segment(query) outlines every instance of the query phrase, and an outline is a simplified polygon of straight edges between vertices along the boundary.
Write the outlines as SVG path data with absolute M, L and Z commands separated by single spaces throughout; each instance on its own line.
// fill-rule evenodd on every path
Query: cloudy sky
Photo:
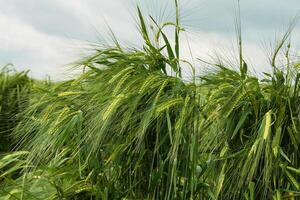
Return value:
M 88 44 L 103 42 L 103 38 L 107 38 L 109 25 L 122 43 L 128 46 L 137 46 L 141 44 L 137 29 L 136 16 L 136 7 L 137 3 L 141 6 L 143 11 L 152 15 L 159 21 L 170 20 L 174 17 L 173 1 L 168 0 L 37 0 L 0 0 L 0 67 L 11 62 L 19 70 L 30 69 L 30 74 L 36 78 L 44 78 L 47 74 L 56 79 L 67 78 L 67 64 L 73 62 L 84 52 Z M 233 59 L 236 47 L 235 38 L 235 12 L 237 5 L 237 0 L 180 0 L 182 23 L 186 29 L 186 33 L 182 35 L 182 48 L 183 56 L 195 61 L 197 57 L 206 59 L 217 52 L 222 54 L 229 59 Z M 246 57 L 255 72 L 267 70 L 266 58 L 271 44 L 285 31 L 292 20 L 300 12 L 300 0 L 240 0 L 242 26 Z M 296 50 L 298 48 L 300 39 L 300 26 L 298 22 L 293 32 L 293 38 Z M 196 63 L 197 68 L 201 68 L 201 63 Z

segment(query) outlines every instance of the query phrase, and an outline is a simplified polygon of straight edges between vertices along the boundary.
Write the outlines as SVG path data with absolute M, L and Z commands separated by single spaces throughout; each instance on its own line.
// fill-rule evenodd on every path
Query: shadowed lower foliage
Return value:
M 14 128 L 17 124 L 18 120 L 17 114 L 23 111 L 27 104 L 31 81 L 28 77 L 26 72 L 16 72 L 8 65 L 1 69 L 0 74 L 0 152 L 4 152 L 9 151 L 12 147 L 12 140 L 11 142 L 12 137 L 10 135 Z
M 7 199 L 222 199 L 275 199 L 298 199 L 300 194 L 299 131 L 300 125 L 299 64 L 290 58 L 289 31 L 275 48 L 271 61 L 272 74 L 265 73 L 265 79 L 261 80 L 248 73 L 247 65 L 244 59 L 240 40 L 240 61 L 239 72 L 221 62 L 210 65 L 213 71 L 189 81 L 183 81 L 182 66 L 191 64 L 179 58 L 179 36 L 182 30 L 179 21 L 179 9 L 176 3 L 177 13 L 175 23 L 157 24 L 150 16 L 150 22 L 146 22 L 139 8 L 138 13 L 144 46 L 140 49 L 127 49 L 122 47 L 114 37 L 115 45 L 96 49 L 92 55 L 80 61 L 78 66 L 85 70 L 79 77 L 51 85 L 36 86 L 33 92 L 35 96 L 30 102 L 30 106 L 21 113 L 22 119 L 14 129 L 13 134 L 18 142 L 17 148 L 22 150 L 3 155 L 0 161 L 0 196 Z M 171 43 L 164 32 L 166 26 L 174 28 L 175 41 Z M 283 53 L 286 64 L 279 67 L 277 61 L 278 54 Z M 149 23 L 153 25 L 150 32 L 147 27 Z

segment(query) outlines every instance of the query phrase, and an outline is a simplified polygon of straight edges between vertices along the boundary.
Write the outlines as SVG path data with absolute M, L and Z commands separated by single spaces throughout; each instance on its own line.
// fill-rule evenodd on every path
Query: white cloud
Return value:
M 13 63 L 18 70 L 25 70 L 29 69 L 32 76 L 38 78 L 43 78 L 48 75 L 55 79 L 61 79 L 68 76 L 66 65 L 79 59 L 78 55 L 83 51 L 82 47 L 86 45 L 86 41 L 97 41 L 97 37 L 104 36 L 108 31 L 106 20 L 116 34 L 122 41 L 129 42 L 136 40 L 136 33 L 133 20 L 129 16 L 128 9 L 123 7 L 124 3 L 114 1 L 107 3 L 108 2 L 90 0 L 86 1 L 78 0 L 58 0 L 39 2 L 28 0 L 25 5 L 24 1 L 14 0 L 7 2 L 0 0 L 0 66 L 2 66 L 8 63 Z M 75 39 L 79 34 L 81 41 Z M 117 9 L 117 12 L 112 13 L 112 9 Z M 42 13 L 39 9 L 45 10 Z M 58 13 L 54 13 L 57 9 Z
M 17 69 L 31 69 L 31 74 L 35 77 L 41 78 L 48 74 L 57 79 L 64 77 L 65 65 L 74 60 L 74 58 L 75 52 L 72 52 L 72 47 L 76 47 L 77 41 L 62 37 L 53 36 L 37 31 L 34 27 L 18 19 L 9 17 L 0 13 L 0 32 L 2 33 L 0 36 L 0 52 L 8 52 L 12 55 L 8 58 L 1 60 L 0 61 L 3 66 L 7 62 L 13 63 Z
M 182 58 L 188 60 L 193 60 L 196 67 L 196 71 L 199 73 L 208 70 L 203 62 L 197 62 L 197 58 L 204 60 L 209 62 L 216 63 L 216 56 L 219 56 L 223 58 L 228 66 L 233 68 L 238 69 L 238 50 L 236 40 L 234 36 L 232 37 L 216 33 L 208 32 L 203 32 L 198 31 L 197 33 L 192 33 L 190 32 L 184 36 L 182 34 L 181 50 Z M 244 58 L 248 65 L 250 72 L 259 75 L 263 71 L 265 72 L 270 70 L 267 57 L 266 58 L 267 53 L 261 45 L 253 42 L 245 41 L 244 45 Z M 190 70 L 186 68 L 186 74 L 190 75 L 191 74 Z M 193 59 L 192 59 L 190 53 L 191 51 Z

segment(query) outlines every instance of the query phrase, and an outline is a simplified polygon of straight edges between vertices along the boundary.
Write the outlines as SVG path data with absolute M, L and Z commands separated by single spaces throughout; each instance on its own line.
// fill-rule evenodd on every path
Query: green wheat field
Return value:
M 233 68 L 220 58 L 212 62 L 201 61 L 209 69 L 197 75 L 194 64 L 180 57 L 180 37 L 185 30 L 180 25 L 179 8 L 175 0 L 174 8 L 177 14 L 174 21 L 162 23 L 156 22 L 153 17 L 144 15 L 137 7 L 137 16 L 139 23 L 139 30 L 143 40 L 143 48 L 125 48 L 112 33 L 113 45 L 98 47 L 88 56 L 78 59 L 71 69 L 82 72 L 68 80 L 61 81 L 37 80 L 30 78 L 27 72 L 19 72 L 9 65 L 2 67 L 0 77 L 0 199 L 41 200 L 59 199 L 98 200 L 148 200 L 153 199 L 206 200 L 265 200 L 296 200 L 300 198 L 300 59 L 294 56 L 290 39 L 293 23 L 276 43 L 269 57 L 270 71 L 261 77 L 251 74 L 244 58 L 241 31 L 238 24 L 238 65 Z M 188 79 L 183 72 L 183 68 L 190 70 L 192 75 Z

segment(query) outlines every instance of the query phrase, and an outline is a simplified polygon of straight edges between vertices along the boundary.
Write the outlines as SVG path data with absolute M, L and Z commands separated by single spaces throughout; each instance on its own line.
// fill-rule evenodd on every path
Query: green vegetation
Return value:
M 12 143 L 11 139 L 12 139 L 10 135 L 17 123 L 19 119 L 18 113 L 22 112 L 26 108 L 30 91 L 31 85 L 30 87 L 31 81 L 27 76 L 27 72 L 23 72 L 19 73 L 18 72 L 14 72 L 11 66 L 7 64 L 0 72 L 0 152 L 6 152 L 12 148 Z
M 298 60 L 292 60 L 290 54 L 290 29 L 276 46 L 271 58 L 272 73 L 266 73 L 263 81 L 249 74 L 240 41 L 240 63 L 239 70 L 234 70 L 220 61 L 209 64 L 213 70 L 202 76 L 196 76 L 194 66 L 180 58 L 180 35 L 183 30 L 180 26 L 178 8 L 176 3 L 176 21 L 159 24 L 150 16 L 151 29 L 139 8 L 138 15 L 144 45 L 142 49 L 127 49 L 121 46 L 114 36 L 115 46 L 96 49 L 94 53 L 78 62 L 78 67 L 84 69 L 83 73 L 74 79 L 53 84 L 30 81 L 25 73 L 10 74 L 5 72 L 0 77 L 3 90 L 0 103 L 10 111 L 1 110 L 1 124 L 7 124 L 6 128 L 15 141 L 14 146 L 18 151 L 12 151 L 2 155 L 0 159 L 0 199 L 180 199 L 275 199 L 296 199 L 300 197 L 300 153 L 298 148 L 300 143 L 300 74 Z M 183 80 L 182 66 L 189 66 L 194 75 L 190 81 Z M 174 30 L 174 41 L 170 41 L 165 32 L 166 27 Z M 278 66 L 277 60 L 281 54 L 285 56 L 284 66 Z M 13 124 L 10 119 L 17 119 Z

